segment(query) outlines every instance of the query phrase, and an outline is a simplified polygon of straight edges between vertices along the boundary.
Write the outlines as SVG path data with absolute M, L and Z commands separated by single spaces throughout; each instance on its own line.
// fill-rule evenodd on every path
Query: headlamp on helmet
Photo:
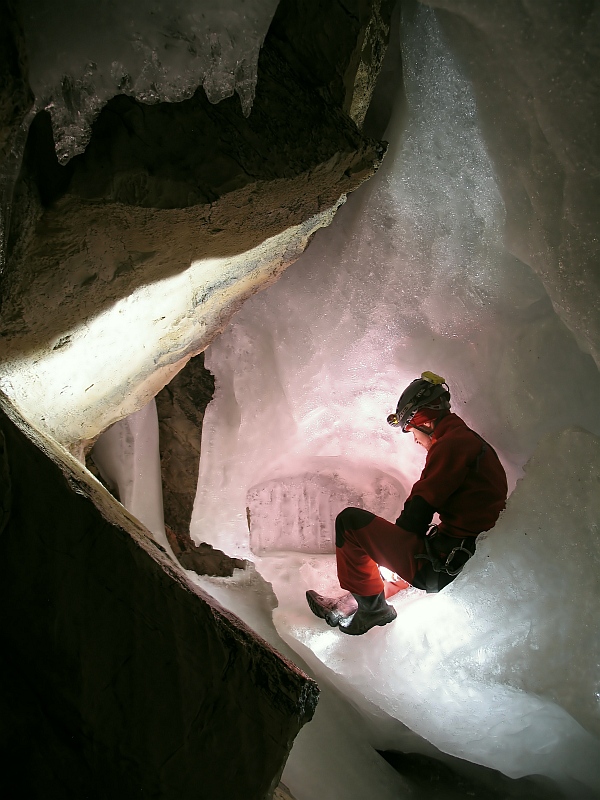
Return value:
M 438 411 L 448 410 L 450 406 L 450 393 L 444 378 L 431 372 L 427 371 L 422 373 L 421 378 L 413 380 L 399 398 L 396 411 L 387 417 L 387 423 L 394 427 L 400 427 L 403 432 L 407 432 L 407 427 L 418 410 L 425 407 Z

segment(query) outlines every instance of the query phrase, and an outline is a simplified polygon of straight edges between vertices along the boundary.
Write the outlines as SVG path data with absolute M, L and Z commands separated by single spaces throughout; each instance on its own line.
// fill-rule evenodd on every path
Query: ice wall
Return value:
M 215 103 L 237 92 L 246 116 L 250 113 L 255 91 L 258 54 L 277 5 L 277 0 L 200 0 L 172 0 L 168 3 L 136 0 L 105 0 L 91 4 L 85 0 L 65 0 L 55 4 L 42 0 L 23 0 L 20 5 L 28 47 L 31 86 L 36 96 L 36 111 L 47 107 L 52 117 L 57 154 L 62 164 L 86 147 L 91 123 L 104 103 L 117 93 L 125 93 L 147 103 L 182 100 L 192 95 L 198 86 L 203 86 L 210 101 Z
M 176 560 L 166 537 L 164 522 L 157 411 L 154 399 L 140 410 L 115 423 L 98 438 L 93 449 L 93 459 L 103 477 L 111 488 L 116 491 L 120 502 L 145 525 L 159 544 Z
M 600 239 L 598 232 L 600 189 L 600 96 L 597 77 L 600 71 L 600 5 L 582 0 L 535 0 L 480 3 L 475 0 L 423 0 L 436 8 L 444 31 L 472 79 L 482 125 L 507 209 L 506 246 L 540 276 L 559 316 L 574 333 L 582 349 L 591 353 L 600 367 Z
M 397 622 L 372 634 L 353 640 L 317 621 L 306 607 L 303 594 L 309 587 L 328 592 L 334 567 L 331 556 L 316 556 L 300 561 L 297 555 L 272 554 L 257 566 L 272 583 L 280 604 L 273 617 L 278 631 L 291 646 L 300 642 L 344 681 L 354 698 L 367 698 L 447 753 L 498 769 L 512 777 L 542 773 L 562 784 L 570 798 L 596 797 L 600 791 L 600 706 L 598 700 L 600 649 L 594 626 L 600 610 L 600 539 L 597 532 L 600 515 L 600 439 L 581 429 L 570 429 L 548 436 L 538 449 L 495 529 L 481 539 L 475 556 L 453 584 L 437 596 L 413 589 L 399 594 L 392 601 L 398 612 Z
M 444 39 L 432 10 L 408 3 L 402 25 L 403 79 L 387 134 L 391 150 L 377 176 L 350 198 L 332 225 L 276 285 L 247 303 L 229 328 L 207 351 L 206 364 L 216 376 L 216 395 L 204 418 L 201 467 L 192 534 L 233 554 L 253 557 L 245 509 L 265 486 L 278 485 L 277 503 L 261 507 L 261 529 L 270 532 L 272 552 L 262 552 L 259 568 L 273 584 L 281 605 L 274 617 L 280 633 L 294 648 L 337 671 L 346 690 L 380 704 L 445 750 L 516 775 L 535 771 L 560 778 L 572 798 L 598 793 L 598 652 L 588 623 L 598 612 L 596 520 L 598 443 L 589 433 L 559 433 L 573 423 L 600 435 L 598 370 L 558 317 L 539 278 L 504 245 L 505 207 L 482 136 L 473 93 Z M 412 590 L 397 599 L 400 621 L 352 643 L 311 619 L 301 599 L 305 589 L 336 586 L 331 556 L 289 553 L 306 547 L 297 524 L 299 487 L 353 469 L 370 509 L 393 518 L 381 499 L 365 492 L 378 468 L 399 484 L 397 510 L 423 465 L 424 452 L 384 422 L 405 385 L 426 368 L 446 376 L 452 391 L 453 409 L 497 447 L 513 486 L 542 438 L 549 435 L 502 520 L 458 582 L 436 598 Z M 295 548 L 288 543 L 294 530 L 299 530 Z M 278 542 L 285 542 L 288 553 L 276 553 Z
M 193 534 L 233 554 L 248 556 L 247 491 L 273 479 L 295 479 L 311 460 L 313 474 L 321 474 L 314 461 L 338 460 L 341 469 L 363 470 L 365 485 L 374 469 L 382 469 L 407 489 L 419 474 L 424 459 L 408 439 L 384 424 L 403 387 L 426 368 L 444 375 L 452 388 L 453 409 L 499 449 L 513 484 L 542 434 L 575 423 L 600 433 L 597 401 L 600 379 L 593 360 L 579 350 L 575 340 L 554 312 L 543 286 L 530 268 L 510 254 L 503 243 L 504 207 L 481 135 L 473 94 L 442 37 L 432 10 L 419 7 L 403 21 L 404 88 L 399 89 L 389 130 L 390 151 L 376 177 L 352 196 L 325 235 L 318 235 L 298 264 L 267 292 L 249 300 L 225 334 L 207 350 L 206 364 L 217 377 L 217 398 L 207 409 L 203 433 L 203 454 Z M 287 524 L 282 516 L 273 519 L 273 527 Z

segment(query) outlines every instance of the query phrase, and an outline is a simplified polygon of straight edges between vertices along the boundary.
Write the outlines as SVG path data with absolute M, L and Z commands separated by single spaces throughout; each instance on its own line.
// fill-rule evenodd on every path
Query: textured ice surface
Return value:
M 249 488 L 246 498 L 251 551 L 256 554 L 271 550 L 298 550 L 314 553 L 335 551 L 334 521 L 338 513 L 348 506 L 367 508 L 377 505 L 383 515 L 393 516 L 400 498 L 405 498 L 408 493 L 398 481 L 380 470 L 361 471 L 352 464 L 335 458 L 316 458 L 299 466 L 296 475 L 283 475 Z M 287 521 L 284 527 L 273 525 L 273 518 Z
M 597 77 L 600 71 L 600 5 L 565 0 L 500 3 L 471 0 L 424 0 L 428 4 L 445 10 L 439 15 L 445 32 L 471 75 L 492 160 L 497 165 L 498 177 L 507 211 L 506 238 L 507 247 L 540 275 L 560 317 L 576 335 L 581 347 L 593 355 L 600 367 L 600 247 L 598 202 L 600 194 L 600 95 Z
M 557 316 L 538 277 L 504 248 L 504 208 L 479 130 L 474 97 L 442 39 L 430 9 L 421 9 L 414 21 L 404 21 L 403 59 L 406 100 L 400 92 L 388 133 L 391 149 L 377 175 L 351 196 L 324 236 L 319 233 L 299 262 L 275 286 L 248 301 L 223 336 L 206 352 L 206 363 L 217 377 L 217 395 L 204 418 L 201 471 L 193 533 L 232 554 L 248 555 L 247 490 L 258 484 L 304 471 L 304 464 L 315 457 L 345 460 L 366 473 L 376 467 L 409 488 L 421 471 L 425 453 L 415 451 L 409 438 L 386 426 L 385 418 L 395 407 L 400 391 L 426 368 L 445 376 L 452 388 L 453 409 L 497 448 L 513 484 L 542 434 L 576 423 L 600 434 L 598 407 L 600 377 L 591 357 L 581 352 L 571 334 Z M 273 515 L 272 530 L 288 527 L 291 521 Z M 388 515 L 388 507 L 376 506 L 371 510 Z
M 358 638 L 348 637 L 313 617 L 303 598 L 307 587 L 323 592 L 335 591 L 333 555 L 272 554 L 258 562 L 258 569 L 272 584 L 280 603 L 273 618 L 280 635 L 304 656 L 306 646 L 344 681 L 356 703 L 360 696 L 380 706 L 444 751 L 495 768 L 513 777 L 541 773 L 561 782 L 572 798 L 588 796 L 589 787 L 600 794 L 600 644 L 595 630 L 600 609 L 600 439 L 578 428 L 549 436 L 538 449 L 495 529 L 480 539 L 476 555 L 453 584 L 437 596 L 412 589 L 402 592 L 392 600 L 398 612 L 397 622 Z
M 145 407 L 114 424 L 99 437 L 93 449 L 93 458 L 102 476 L 112 488 L 116 489 L 121 503 L 145 525 L 159 544 L 175 559 L 165 533 L 160 463 L 157 413 L 154 398 Z
M 51 113 L 57 152 L 62 163 L 83 150 L 88 139 L 90 124 L 105 102 L 117 93 L 125 93 L 147 103 L 184 100 L 202 85 L 210 101 L 215 103 L 237 92 L 246 116 L 250 111 L 254 97 L 258 54 L 277 5 L 277 0 L 173 0 L 167 3 L 156 0 L 106 0 L 91 3 L 86 0 L 62 0 L 58 4 L 44 0 L 22 0 L 21 8 L 29 56 L 29 79 L 36 98 L 36 109 L 47 108 Z
M 258 567 L 273 585 L 281 605 L 274 615 L 280 634 L 306 657 L 311 652 L 338 674 L 342 689 L 377 703 L 443 749 L 515 775 L 538 772 L 563 778 L 572 797 L 585 797 L 576 780 L 598 790 L 599 654 L 593 619 L 598 615 L 598 442 L 589 433 L 557 433 L 574 423 L 600 435 L 600 379 L 595 365 L 558 318 L 540 280 L 504 246 L 504 204 L 481 136 L 473 93 L 446 46 L 430 10 L 419 8 L 402 25 L 405 96 L 399 95 L 387 134 L 391 150 L 378 174 L 350 198 L 331 226 L 274 287 L 248 301 L 225 334 L 207 350 L 206 364 L 216 375 L 217 391 L 204 420 L 200 482 L 191 532 L 232 554 L 250 555 L 246 510 L 249 489 L 279 481 L 281 499 L 290 476 L 309 475 L 304 466 L 319 459 L 339 459 L 367 475 L 378 468 L 407 488 L 418 477 L 426 454 L 384 422 L 405 385 L 427 368 L 445 376 L 452 389 L 453 409 L 497 448 L 513 486 L 542 437 L 550 435 L 512 499 L 509 509 L 460 578 L 436 598 L 412 590 L 397 597 L 398 622 L 358 638 L 345 637 L 311 617 L 302 597 L 306 588 L 337 588 L 331 556 L 266 553 Z M 264 509 L 261 524 L 274 542 L 295 528 L 294 503 L 281 500 Z M 400 496 L 393 515 L 376 500 L 370 510 L 394 518 L 405 496 Z
M 321 673 L 318 677 L 321 693 L 314 718 L 298 734 L 285 767 L 282 779 L 297 800 L 362 800 L 373 797 L 382 800 L 397 800 L 414 797 L 409 781 L 399 775 L 375 752 L 375 748 L 385 749 L 389 743 L 364 716 L 356 712 L 348 701 L 341 697 L 321 664 Z M 306 670 L 302 658 L 281 639 L 274 627 L 271 616 L 277 601 L 270 586 L 251 568 L 244 572 L 237 570 L 231 579 L 208 578 L 189 571 L 188 576 L 226 607 L 236 614 L 280 652 Z M 410 750 L 423 751 L 419 738 L 399 724 L 393 728 L 399 737 L 404 733 Z

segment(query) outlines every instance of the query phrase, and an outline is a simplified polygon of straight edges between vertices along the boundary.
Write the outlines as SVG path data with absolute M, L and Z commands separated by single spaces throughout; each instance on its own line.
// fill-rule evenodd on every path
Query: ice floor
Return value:
M 476 554 L 453 584 L 436 596 L 411 588 L 391 599 L 399 615 L 394 623 L 355 639 L 328 628 L 308 611 L 303 596 L 308 587 L 325 594 L 335 587 L 333 556 L 272 553 L 257 562 L 258 571 L 272 584 L 279 603 L 273 618 L 281 638 L 301 653 L 307 648 L 350 687 L 353 695 L 367 699 L 446 752 L 499 770 L 512 777 L 541 773 L 565 784 L 578 782 L 600 793 L 600 724 L 597 681 L 600 656 L 594 622 L 600 610 L 598 572 L 600 553 L 596 521 L 600 516 L 600 439 L 575 428 L 548 438 L 539 446 L 494 530 L 480 537 Z

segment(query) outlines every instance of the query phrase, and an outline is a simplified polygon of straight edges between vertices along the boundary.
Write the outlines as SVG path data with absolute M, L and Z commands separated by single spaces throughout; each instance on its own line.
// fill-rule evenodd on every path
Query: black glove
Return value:
M 400 516 L 396 519 L 396 525 L 408 531 L 415 533 L 420 536 L 425 537 L 436 509 L 419 496 L 415 496 L 406 502 Z

